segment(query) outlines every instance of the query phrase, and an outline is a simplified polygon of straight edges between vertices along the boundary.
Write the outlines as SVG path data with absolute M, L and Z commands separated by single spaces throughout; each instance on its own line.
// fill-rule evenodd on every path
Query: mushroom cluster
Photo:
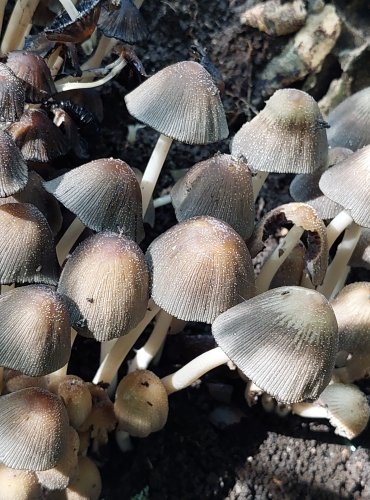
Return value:
M 188 169 L 172 188 L 169 200 L 151 200 L 173 139 L 198 148 L 225 140 L 229 132 L 217 69 L 193 60 L 176 62 L 148 77 L 130 44 L 141 43 L 149 34 L 137 0 L 114 2 L 60 0 L 64 11 L 56 16 L 49 5 L 40 24 L 24 46 L 39 1 L 17 0 L 6 24 L 1 43 L 0 84 L 0 391 L 0 463 L 1 498 L 99 498 L 102 486 L 98 468 L 87 455 L 106 444 L 113 430 L 142 438 L 165 427 L 169 409 L 168 396 L 192 383 L 221 363 L 237 369 L 246 384 L 246 401 L 257 402 L 256 394 L 273 405 L 284 405 L 297 414 L 329 418 L 338 433 L 353 439 L 366 427 L 370 412 L 366 398 L 352 382 L 370 373 L 370 282 L 346 283 L 350 265 L 369 268 L 370 192 L 370 139 L 367 126 L 358 128 L 357 114 L 366 125 L 370 119 L 364 110 L 369 88 L 351 97 L 324 119 L 315 99 L 302 90 L 283 88 L 273 93 L 262 110 L 231 137 L 229 154 L 218 152 Z M 92 158 L 89 145 L 102 118 L 102 100 L 93 87 L 100 87 L 128 67 L 144 80 L 123 98 L 130 116 L 161 134 L 141 178 L 123 158 Z M 169 331 L 181 330 L 187 321 L 211 325 L 214 347 L 162 379 L 149 369 L 153 358 L 158 360 Z M 255 203 L 267 175 L 272 173 L 297 175 L 290 186 L 293 200 L 256 217 Z M 100 364 L 91 383 L 83 379 L 69 367 L 71 349 L 77 334 L 101 344 Z M 146 230 L 149 213 L 168 201 L 172 203 L 178 222 L 153 239 Z M 147 336 L 128 364 L 127 357 L 146 328 Z M 95 49 L 90 59 L 81 47 L 87 40 Z M 125 361 L 126 375 L 117 383 L 117 371 Z M 99 28 L 99 42 L 91 36 Z

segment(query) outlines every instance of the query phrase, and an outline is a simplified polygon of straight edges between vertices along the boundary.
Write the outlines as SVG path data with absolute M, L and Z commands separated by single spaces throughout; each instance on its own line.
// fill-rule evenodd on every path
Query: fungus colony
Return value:
M 369 268 L 370 186 L 369 88 L 362 90 L 339 105 L 325 121 L 315 100 L 302 90 L 278 89 L 254 118 L 242 126 L 231 141 L 230 154 L 219 153 L 193 166 L 173 187 L 171 196 L 178 223 L 153 240 L 145 255 L 139 245 L 144 237 L 143 221 L 172 140 L 201 145 L 218 142 L 228 137 L 228 127 L 214 75 L 196 61 L 181 61 L 160 70 L 124 97 L 130 115 L 161 133 L 141 180 L 124 160 L 111 158 L 88 159 L 83 137 L 84 128 L 101 120 L 100 96 L 90 88 L 105 84 L 129 63 L 146 75 L 132 49 L 117 42 L 137 43 L 149 35 L 137 1 L 101 2 L 60 0 L 66 11 L 37 31 L 22 48 L 39 1 L 17 0 L 2 33 L 0 73 L 1 166 L 0 175 L 0 354 L 1 376 L 0 421 L 1 498 L 52 498 L 58 492 L 79 492 L 79 498 L 98 499 L 101 488 L 99 471 L 87 454 L 89 449 L 98 450 L 115 428 L 142 438 L 166 425 L 169 394 L 184 388 L 216 366 L 227 363 L 236 366 L 246 383 L 246 400 L 252 402 L 262 393 L 262 403 L 286 404 L 295 414 L 328 418 L 338 433 L 352 439 L 364 429 L 370 415 L 366 397 L 351 383 L 370 372 L 370 284 L 364 281 L 345 286 L 350 265 Z M 169 328 L 180 320 L 210 323 L 216 346 L 162 380 L 147 369 L 164 344 Z M 272 209 L 255 225 L 254 202 L 269 172 L 297 174 L 290 188 L 295 201 Z M 67 372 L 71 346 L 77 334 L 101 342 L 101 363 L 91 383 Z M 114 392 L 116 372 L 152 319 L 156 318 L 149 338 L 130 362 L 129 373 L 119 383 L 113 403 L 105 387 Z M 89 38 L 98 24 L 102 34 L 91 58 L 80 63 L 76 46 Z M 52 161 L 68 154 L 77 159 L 78 166 L 56 171 Z M 117 44 L 119 57 L 104 67 L 102 62 Z M 70 53 L 73 66 L 71 74 L 59 74 Z M 95 233 L 76 244 L 85 226 Z M 69 227 L 65 218 L 68 209 L 76 217 Z M 252 258 L 264 255 L 255 271 Z

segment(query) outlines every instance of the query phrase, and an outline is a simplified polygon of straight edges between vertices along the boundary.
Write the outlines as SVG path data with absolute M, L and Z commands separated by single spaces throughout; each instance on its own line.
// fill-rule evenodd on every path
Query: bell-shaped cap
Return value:
M 100 232 L 106 230 L 124 234 L 137 241 L 142 239 L 144 231 L 142 217 L 142 203 L 140 186 L 132 169 L 122 160 L 110 158 L 102 158 L 82 165 L 50 181 L 44 183 L 45 189 L 56 197 L 61 203 L 78 217 L 86 226 L 95 231 Z
M 11 196 L 4 198 L 0 198 L 0 205 L 7 203 L 28 203 L 33 205 L 39 209 L 46 219 L 54 235 L 58 233 L 62 225 L 62 216 L 59 204 L 55 197 L 46 191 L 43 186 L 44 181 L 40 175 L 31 169 L 28 175 L 28 180 L 26 186 L 20 191 Z
M 2 500 L 36 500 L 42 497 L 41 486 L 38 482 L 37 476 L 33 471 L 21 470 L 7 467 L 3 464 L 0 464 L 0 488 Z
M 74 375 L 67 375 L 61 380 L 60 380 L 54 392 L 63 400 L 69 417 L 70 424 L 77 430 L 84 422 L 92 410 L 92 399 L 90 391 L 86 382 L 85 382 L 80 378 Z M 49 390 L 52 390 L 50 384 L 49 385 Z
M 253 197 L 252 176 L 247 164 L 240 159 L 236 159 L 230 155 L 218 153 L 212 157 L 196 164 L 181 178 L 176 182 L 171 191 L 171 196 L 177 219 L 180 222 L 195 216 L 205 215 L 214 217 L 228 223 L 244 239 L 249 237 L 253 231 L 255 214 Z
M 147 250 L 146 259 L 152 274 L 152 299 L 164 310 L 177 318 L 187 321 L 198 321 L 210 323 L 222 312 L 254 295 L 255 291 L 254 273 L 251 258 L 244 241 L 228 224 L 212 217 L 203 216 L 192 218 L 177 224 L 154 240 Z
M 4 284 L 21 283 L 43 283 L 53 285 L 57 284 L 58 267 L 52 233 L 46 219 L 36 207 L 30 204 L 18 203 L 9 203 L 0 206 L 0 241 L 0 283 Z
M 117 388 L 114 409 L 118 422 L 118 428 L 127 431 L 130 435 L 140 437 L 146 437 L 153 432 L 161 430 L 165 425 L 167 421 L 168 411 L 168 395 L 164 385 L 158 377 L 152 372 L 148 370 L 137 370 L 123 377 Z
M 328 152 L 328 147 L 325 127 L 327 126 L 323 119 L 316 101 L 309 95 L 302 91 L 294 89 L 283 89 L 275 92 L 267 102 L 265 107 L 255 118 L 243 125 L 241 129 L 236 133 L 231 145 L 231 153 L 235 156 L 243 156 L 247 161 L 250 168 L 256 171 L 284 173 L 311 173 L 326 164 L 326 160 Z
M 34 376 L 42 376 L 57 370 L 68 362 L 71 349 L 69 316 L 67 306 L 63 297 L 46 285 L 30 285 L 24 287 L 16 288 L 0 295 L 0 365 L 20 371 L 27 375 Z
M 352 255 L 349 262 L 349 267 L 362 267 L 366 269 L 370 270 L 370 228 L 362 228 L 361 234 L 360 238 Z
M 65 491 L 66 497 L 63 497 L 63 500 L 67 498 L 79 500 L 81 499 L 98 500 L 101 498 L 102 484 L 101 476 L 98 468 L 92 460 L 86 456 L 78 456 L 78 472 L 77 477 L 73 480 L 71 482 Z
M 328 131 L 328 142 L 331 147 L 341 146 L 355 151 L 370 143 L 370 112 L 369 107 L 370 91 L 370 87 L 368 87 L 350 96 L 343 101 L 330 112 L 327 118 L 330 127 Z
M 23 189 L 26 186 L 28 178 L 28 167 L 19 149 L 16 145 L 11 137 L 7 133 L 0 130 L 0 198 L 7 197 L 16 193 Z
M 2 63 L 0 63 L 0 122 L 13 122 L 20 119 L 23 113 L 25 102 L 25 88 L 23 83 L 13 72 L 9 67 Z
M 148 29 L 146 23 L 143 18 L 140 11 L 132 1 L 133 0 L 121 0 L 118 9 L 116 10 L 103 5 L 98 23 L 98 27 L 106 37 L 113 38 L 125 43 L 134 44 L 146 39 L 148 35 Z
M 225 114 L 220 98 L 219 92 L 210 75 L 199 63 L 191 61 L 182 61 L 162 69 L 125 96 L 126 105 L 129 111 L 135 118 L 161 133 L 176 140 L 189 144 L 208 144 L 227 138 L 228 130 Z
M 26 101 L 32 103 L 39 103 L 50 98 L 56 91 L 55 85 L 51 75 L 50 70 L 43 58 L 30 52 L 18 50 L 18 51 L 9 52 L 6 65 L 11 69 L 18 78 L 24 82 L 25 88 L 25 93 Z
M 58 128 L 48 117 L 44 111 L 37 109 L 27 109 L 20 120 L 9 125 L 6 130 L 11 136 L 21 151 L 23 156 L 26 161 L 43 162 L 47 162 L 66 154 L 69 148 L 66 140 L 62 133 Z
M 20 469 L 37 470 L 44 470 L 54 467 L 61 457 L 66 445 L 68 430 L 68 416 L 61 400 L 53 394 L 41 388 L 28 388 L 0 397 L 0 461 L 9 467 Z
M 284 403 L 292 403 L 309 399 L 316 400 L 329 382 L 334 366 L 338 345 L 338 331 L 336 319 L 333 310 L 324 296 L 316 291 L 294 286 L 292 287 L 279 287 L 261 294 L 230 309 L 218 317 L 212 325 L 212 331 L 217 343 L 226 354 L 248 378 L 264 391 Z
M 81 335 L 94 338 L 100 341 L 105 341 L 125 335 L 143 319 L 147 307 L 149 274 L 144 259 L 144 255 L 136 243 L 124 236 L 109 232 L 103 232 L 89 238 L 79 245 L 68 260 L 62 272 L 58 287 L 58 291 L 66 296 L 68 300 L 72 323 Z
M 353 219 L 358 225 L 370 228 L 370 145 L 357 151 L 344 160 L 338 163 L 323 173 L 319 183 L 320 190 L 332 200 L 342 206 L 349 212 Z

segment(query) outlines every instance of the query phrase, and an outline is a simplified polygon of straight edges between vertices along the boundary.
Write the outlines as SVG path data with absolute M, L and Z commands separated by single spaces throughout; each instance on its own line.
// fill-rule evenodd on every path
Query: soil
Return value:
M 165 429 L 144 439 L 132 439 L 132 450 L 126 453 L 119 452 L 113 434 L 108 444 L 95 458 L 101 467 L 103 482 L 102 499 L 160 500 L 241 499 L 335 499 L 370 498 L 370 468 L 369 455 L 370 433 L 368 429 L 352 443 L 336 436 L 328 423 L 306 420 L 290 415 L 281 418 L 274 413 L 266 413 L 259 403 L 250 409 L 243 399 L 244 384 L 235 372 L 220 368 L 210 373 L 197 385 L 170 397 L 169 419 Z M 151 32 L 149 41 L 134 48 L 149 75 L 169 64 L 192 57 L 191 45 L 198 44 L 207 49 L 210 58 L 224 76 L 226 91 L 223 99 L 230 129 L 230 137 L 263 106 L 263 101 L 254 84 L 266 62 L 279 53 L 290 37 L 271 37 L 239 23 L 238 12 L 242 2 L 221 0 L 161 1 L 147 0 L 141 8 Z M 127 126 L 134 122 L 125 109 L 123 96 L 143 79 L 131 68 L 102 89 L 104 120 L 101 126 L 101 135 L 90 148 L 91 158 L 107 156 L 120 157 L 132 166 L 143 170 L 158 134 L 146 128 L 138 130 L 135 144 L 127 141 Z M 213 343 L 208 326 L 188 325 L 183 333 L 169 338 L 158 366 L 152 368 L 159 376 L 170 373 L 196 355 L 212 347 Z M 228 152 L 228 141 L 209 146 L 193 147 L 175 143 L 171 149 L 155 195 L 165 194 L 173 183 L 176 170 L 187 168 L 219 151 Z M 292 176 L 271 175 L 257 202 L 258 217 L 271 208 L 291 200 L 288 189 Z M 96 343 L 80 337 L 74 346 L 70 369 L 90 381 L 97 366 L 98 352 Z M 147 225 L 143 250 L 159 234 L 176 222 L 172 208 L 168 206 L 158 209 L 154 229 Z M 331 55 L 313 90 L 318 100 L 325 94 L 332 79 L 338 76 L 339 63 Z M 351 273 L 350 280 L 369 280 L 369 272 Z M 370 383 L 364 381 L 361 388 L 370 395 Z M 295 86 L 302 87 L 304 81 L 298 81 Z M 248 1 L 248 6 L 259 2 Z

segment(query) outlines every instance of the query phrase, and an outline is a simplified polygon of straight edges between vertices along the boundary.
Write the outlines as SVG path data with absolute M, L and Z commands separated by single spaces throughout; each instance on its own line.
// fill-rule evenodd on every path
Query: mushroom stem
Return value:
M 129 373 L 139 369 L 147 369 L 150 363 L 160 350 L 160 349 L 164 342 L 171 324 L 172 316 L 162 310 L 157 316 L 155 326 L 148 340 L 143 347 L 138 350 L 135 357 L 131 362 L 129 368 Z
M 330 249 L 336 240 L 339 236 L 353 221 L 352 217 L 346 210 L 342 210 L 329 224 L 326 229 L 327 230 L 328 248 Z
M 297 244 L 299 241 L 304 231 L 302 227 L 294 225 L 293 226 L 288 233 L 280 242 L 274 251 L 269 257 L 262 267 L 260 273 L 256 279 L 256 286 L 257 294 L 267 291 L 276 272 Z
M 101 342 L 100 347 L 100 364 L 103 363 L 103 362 L 105 358 L 110 352 L 114 347 L 117 341 L 117 339 L 112 339 L 112 340 Z M 113 396 L 115 390 L 117 385 L 117 373 L 116 373 L 112 380 L 110 385 L 108 391 L 109 396 Z
M 342 281 L 342 276 L 346 271 L 346 267 L 351 256 L 360 238 L 362 227 L 353 222 L 346 230 L 342 241 L 338 246 L 336 253 L 331 263 L 328 268 L 322 285 L 317 288 L 318 291 L 322 293 L 325 297 L 330 298 L 336 288 L 338 282 Z
M 139 337 L 146 327 L 154 317 L 160 311 L 160 307 L 156 305 L 151 298 L 148 305 L 147 311 L 142 321 L 133 329 L 127 334 L 117 340 L 113 348 L 104 359 L 96 373 L 93 380 L 94 385 L 101 382 L 110 384 L 125 358 Z
M 85 229 L 85 225 L 76 217 L 64 233 L 56 246 L 56 252 L 59 264 L 62 265 L 74 244 Z
M 68 14 L 72 21 L 74 21 L 78 18 L 80 14 L 79 12 L 72 1 L 70 0 L 59 0 L 59 1 Z
M 104 58 L 112 49 L 117 43 L 117 40 L 113 39 L 114 38 L 109 38 L 104 35 L 102 35 L 100 39 L 96 49 L 94 53 L 81 67 L 82 70 L 85 70 L 93 68 L 99 68 Z
M 18 0 L 13 8 L 12 13 L 8 22 L 1 45 L 1 54 L 6 54 L 10 51 L 23 47 L 25 36 L 28 30 L 28 27 L 31 22 L 34 13 L 39 3 L 39 0 Z
M 154 209 L 159 207 L 164 206 L 171 203 L 171 195 L 169 194 L 162 196 L 153 200 Z
M 141 183 L 143 216 L 145 216 L 152 195 L 163 165 L 172 143 L 173 139 L 161 134 L 158 140 L 147 165 L 145 169 Z
M 193 383 L 207 372 L 217 367 L 230 361 L 230 360 L 220 347 L 217 347 L 202 354 L 195 358 L 176 372 L 175 372 L 161 379 L 164 385 L 168 394 L 171 394 L 187 387 Z
M 2 30 L 4 15 L 5 10 L 7 3 L 8 0 L 2 0 L 0 3 L 0 35 L 2 31 Z
M 255 202 L 263 185 L 268 176 L 268 172 L 265 172 L 259 171 L 253 176 L 252 180 L 253 192 L 254 198 Z

